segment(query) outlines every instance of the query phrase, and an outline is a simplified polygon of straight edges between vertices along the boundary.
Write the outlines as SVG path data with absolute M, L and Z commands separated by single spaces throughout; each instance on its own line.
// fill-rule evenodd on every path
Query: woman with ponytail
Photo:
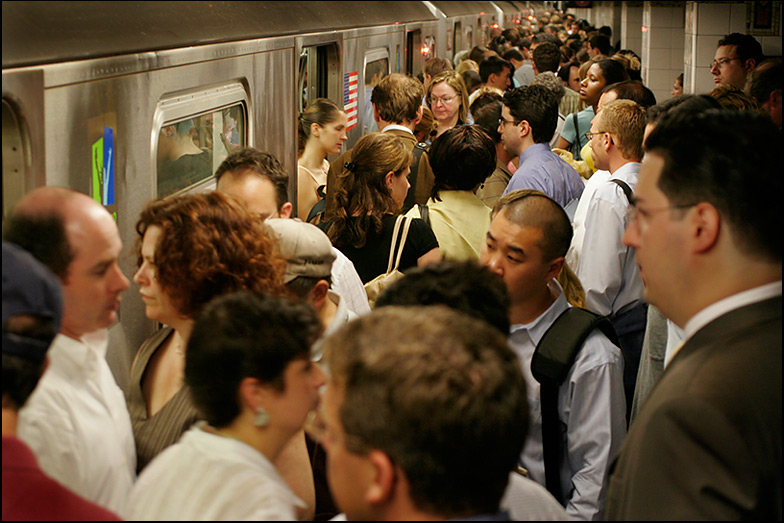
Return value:
M 318 98 L 299 116 L 298 127 L 298 177 L 297 200 L 297 215 L 304 220 L 312 207 L 319 199 L 317 189 L 321 186 L 326 185 L 329 163 L 326 159 L 328 154 L 340 154 L 342 145 L 347 139 L 347 114 L 334 103 L 328 99 Z
M 402 140 L 391 134 L 381 133 L 372 133 L 360 139 L 353 149 L 351 161 L 342 166 L 335 181 L 336 214 L 333 219 L 321 225 L 335 246 L 352 261 L 364 284 L 386 272 L 396 218 L 400 213 L 409 188 L 408 177 L 412 155 Z M 441 257 L 436 238 L 429 226 L 422 219 L 412 219 L 398 269 L 402 272 L 407 268 L 440 261 Z

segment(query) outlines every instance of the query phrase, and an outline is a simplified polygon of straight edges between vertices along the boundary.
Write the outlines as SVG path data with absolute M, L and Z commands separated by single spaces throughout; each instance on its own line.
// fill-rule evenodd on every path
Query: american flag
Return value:
M 358 71 L 344 74 L 344 109 L 348 118 L 348 122 L 347 131 L 352 129 L 358 125 Z

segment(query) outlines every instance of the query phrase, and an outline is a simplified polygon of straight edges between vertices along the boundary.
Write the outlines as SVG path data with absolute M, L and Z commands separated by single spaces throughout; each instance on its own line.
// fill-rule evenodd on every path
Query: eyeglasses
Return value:
M 439 97 L 431 96 L 429 99 L 431 105 L 434 106 L 440 101 L 441 103 L 445 105 L 449 103 L 456 98 L 457 98 L 457 94 L 452 96 Z
M 738 57 L 734 57 L 730 58 L 721 58 L 717 60 L 713 60 L 710 65 L 710 69 L 712 69 L 717 66 L 722 67 L 729 62 L 733 60 L 742 60 L 742 58 Z
M 504 119 L 506 118 L 500 117 L 498 121 L 498 125 L 502 127 L 503 127 L 508 124 L 517 125 L 519 125 L 520 121 L 516 122 L 513 120 L 508 120 Z
M 630 225 L 635 225 L 638 223 L 640 216 L 646 218 L 655 213 L 670 210 L 681 209 L 685 209 L 693 207 L 698 204 L 687 204 L 669 205 L 669 206 L 651 209 L 642 209 L 637 206 L 637 202 L 634 197 L 627 208 L 627 223 Z
M 597 136 L 606 133 L 610 133 L 610 131 L 604 131 L 590 132 L 590 131 L 585 133 L 586 138 L 590 141 L 591 139 L 592 141 L 593 136 Z

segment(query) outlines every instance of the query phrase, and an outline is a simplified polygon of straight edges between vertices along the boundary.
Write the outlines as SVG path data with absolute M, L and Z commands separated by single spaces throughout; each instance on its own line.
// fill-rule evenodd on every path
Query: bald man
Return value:
M 130 420 L 123 394 L 117 385 L 105 359 L 108 341 L 108 328 L 117 318 L 121 293 L 130 286 L 118 263 L 122 245 L 116 224 L 110 214 L 92 198 L 69 189 L 46 187 L 33 191 L 20 201 L 8 223 L 4 238 L 26 249 L 51 269 L 63 283 L 64 311 L 59 334 L 53 342 L 49 354 L 49 366 L 27 404 L 20 412 L 18 433 L 20 438 L 32 448 L 42 469 L 50 476 L 81 496 L 116 513 L 122 513 L 135 478 L 136 455 Z

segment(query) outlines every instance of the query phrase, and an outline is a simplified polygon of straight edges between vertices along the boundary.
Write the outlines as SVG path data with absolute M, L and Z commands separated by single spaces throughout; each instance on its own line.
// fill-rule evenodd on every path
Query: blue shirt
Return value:
M 566 511 L 572 520 L 589 520 L 601 518 L 605 495 L 605 485 L 610 462 L 617 453 L 626 434 L 626 411 L 623 384 L 623 357 L 619 348 L 612 344 L 601 331 L 597 330 L 587 336 L 558 392 L 558 417 L 563 426 L 563 445 L 566 455 L 560 471 L 561 487 L 567 502 Z M 521 458 L 522 466 L 528 470 L 528 477 L 542 485 L 546 483 L 545 478 L 542 435 L 542 424 L 539 382 L 532 376 L 531 365 L 532 357 L 537 345 L 547 330 L 564 310 L 570 307 L 558 282 L 554 280 L 550 288 L 559 295 L 552 305 L 535 320 L 527 324 L 511 325 L 508 341 L 520 361 L 526 383 L 530 413 L 530 430 Z
M 548 143 L 539 143 L 530 146 L 521 153 L 519 167 L 512 177 L 503 194 L 522 189 L 532 189 L 540 191 L 551 197 L 563 207 L 582 194 L 584 185 L 578 173 L 566 162 L 557 155 L 551 151 Z
M 594 108 L 590 106 L 585 109 L 577 113 L 573 113 L 567 116 L 561 131 L 561 137 L 571 144 L 575 143 L 576 138 L 579 142 L 578 153 L 588 143 L 588 139 L 584 134 L 590 130 L 592 121 L 595 115 Z M 575 154 L 575 160 L 585 160 L 585 158 L 580 158 L 579 154 Z M 575 134 L 575 128 L 574 119 L 577 118 L 577 134 Z M 570 151 L 574 150 L 570 147 Z

